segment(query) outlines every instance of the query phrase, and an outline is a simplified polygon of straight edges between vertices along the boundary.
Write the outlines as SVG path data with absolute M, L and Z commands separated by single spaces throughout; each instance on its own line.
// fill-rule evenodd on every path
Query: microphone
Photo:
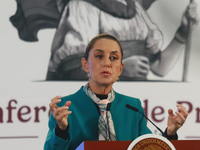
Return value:
M 143 116 L 153 124 L 162 134 L 163 135 L 164 135 L 163 131 L 158 127 L 149 119 L 146 117 L 147 116 L 142 113 L 143 112 L 138 111 L 140 110 L 128 104 L 126 104 L 126 107 L 136 112 L 140 112 L 139 113 L 143 115 L 141 116 Z
M 106 111 L 110 111 L 111 103 L 108 103 L 106 109 Z
M 106 125 L 105 127 L 108 132 L 109 139 L 105 139 L 109 141 L 110 141 L 111 138 L 110 131 L 107 123 L 107 127 Z M 108 103 L 106 109 L 106 111 L 110 111 L 111 103 Z M 107 113 L 109 112 L 106 112 L 106 116 L 107 122 L 108 123 L 108 114 Z

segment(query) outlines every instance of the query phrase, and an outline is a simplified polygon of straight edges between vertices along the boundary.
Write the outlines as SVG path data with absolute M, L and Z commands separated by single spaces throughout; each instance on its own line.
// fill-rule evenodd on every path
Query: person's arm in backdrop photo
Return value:
M 186 40 L 187 40 L 189 31 L 188 30 L 189 23 L 190 21 L 192 31 L 195 27 L 196 27 L 199 19 L 196 11 L 197 10 L 197 6 L 196 3 L 192 2 L 193 3 L 190 3 L 186 9 L 185 13 L 183 15 L 182 22 L 170 44 L 161 52 L 160 51 L 160 55 L 158 55 L 156 60 L 150 65 L 151 71 L 155 74 L 159 76 L 165 76 L 174 65 L 178 59 L 178 58 L 183 51 L 184 51 Z

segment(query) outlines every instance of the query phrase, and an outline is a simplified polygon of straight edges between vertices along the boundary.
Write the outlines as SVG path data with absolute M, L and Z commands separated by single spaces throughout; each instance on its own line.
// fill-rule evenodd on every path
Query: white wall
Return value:
M 48 129 L 47 123 L 48 121 L 48 105 L 51 98 L 57 95 L 67 95 L 76 91 L 82 85 L 87 82 L 44 82 L 50 55 L 50 49 L 55 30 L 56 29 L 49 29 L 41 30 L 38 35 L 39 39 L 39 42 L 25 42 L 19 39 L 16 29 L 10 24 L 9 17 L 15 14 L 16 8 L 16 2 L 13 0 L 5 1 L 1 0 L 0 3 L 0 87 L 0 107 L 3 112 L 3 119 L 0 115 L 0 146 L 2 150 L 7 149 L 11 150 L 22 149 L 34 149 L 43 149 L 43 146 Z M 189 66 L 188 78 L 188 82 L 180 82 L 182 73 L 183 54 L 174 68 L 163 80 L 175 79 L 176 82 L 119 82 L 114 85 L 114 89 L 121 93 L 140 98 L 144 106 L 144 100 L 148 100 L 148 117 L 152 119 L 160 128 L 165 129 L 167 121 L 167 109 L 171 108 L 176 112 L 176 106 L 177 101 L 187 101 L 191 103 L 193 107 L 185 124 L 178 132 L 180 139 L 200 139 L 200 112 L 197 112 L 200 108 L 199 92 L 200 86 L 200 70 L 199 66 L 200 62 L 200 31 L 199 24 L 192 36 L 192 41 Z M 177 17 L 180 18 L 184 9 L 189 1 L 176 0 L 176 3 L 172 0 L 161 0 L 152 5 L 149 11 L 155 21 L 163 32 L 164 36 L 164 43 L 163 48 L 168 44 L 180 22 L 173 18 Z M 164 113 L 155 117 L 159 120 L 163 118 L 165 119 L 161 122 L 156 122 L 151 115 L 153 108 L 158 106 L 164 108 Z M 12 102 L 11 104 L 12 108 L 12 122 L 8 122 L 8 117 L 9 113 L 7 108 L 9 102 L 14 98 L 18 103 Z M 25 120 L 31 119 L 26 122 L 20 122 L 18 113 L 27 113 L 27 108 L 23 108 L 20 112 L 20 108 L 26 105 L 29 107 L 31 112 L 21 116 Z M 39 112 L 39 122 L 35 122 L 35 107 L 41 107 L 43 106 L 47 109 Z M 150 73 L 149 78 L 154 79 L 161 79 Z M 162 13 L 166 13 L 170 16 L 163 17 L 159 17 Z M 152 131 L 156 130 L 152 125 L 148 124 Z M 197 1 L 199 7 L 200 5 L 200 1 Z M 168 28 L 172 28 L 169 33 Z M 159 109 L 154 113 L 159 113 Z M 199 8 L 197 13 L 200 15 Z M 185 105 L 188 110 L 188 105 Z M 158 14 L 155 10 L 159 11 Z

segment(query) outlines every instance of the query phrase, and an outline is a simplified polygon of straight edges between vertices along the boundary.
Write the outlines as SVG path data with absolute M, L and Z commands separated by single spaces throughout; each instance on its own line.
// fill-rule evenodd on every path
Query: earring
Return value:
M 86 76 L 89 80 L 90 78 L 90 76 L 89 71 Z
M 116 81 L 120 81 L 119 76 Z

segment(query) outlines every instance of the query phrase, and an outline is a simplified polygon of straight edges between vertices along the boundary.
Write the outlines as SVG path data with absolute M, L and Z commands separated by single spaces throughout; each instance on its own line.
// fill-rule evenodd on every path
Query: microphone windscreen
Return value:
M 126 107 L 135 111 L 138 112 L 138 109 L 128 104 L 126 104 Z

